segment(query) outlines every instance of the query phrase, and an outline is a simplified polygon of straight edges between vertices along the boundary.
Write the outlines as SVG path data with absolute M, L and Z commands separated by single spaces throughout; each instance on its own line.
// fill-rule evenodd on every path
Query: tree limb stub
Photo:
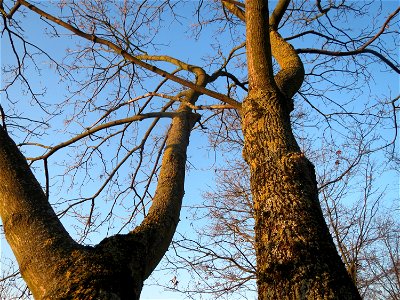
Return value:
M 281 37 L 277 31 L 271 31 L 270 34 L 271 42 L 272 54 L 280 66 L 280 70 L 274 77 L 276 83 L 281 92 L 288 98 L 292 98 L 297 92 L 300 88 L 303 82 L 304 78 L 304 69 L 303 64 L 299 56 L 293 47 Z

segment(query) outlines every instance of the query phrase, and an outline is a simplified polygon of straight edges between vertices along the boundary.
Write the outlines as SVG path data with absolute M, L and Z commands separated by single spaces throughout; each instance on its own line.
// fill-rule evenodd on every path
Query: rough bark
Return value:
M 0 212 L 6 237 L 19 263 L 21 272 L 25 277 L 28 285 L 33 287 L 42 293 L 46 293 L 56 282 L 60 270 L 56 262 L 63 258 L 70 255 L 78 246 L 69 236 L 62 226 L 54 212 L 46 200 L 46 196 L 30 170 L 25 159 L 15 144 L 8 136 L 4 129 L 0 127 Z
M 319 202 L 314 167 L 301 152 L 293 135 L 290 120 L 291 102 L 290 98 L 296 93 L 303 80 L 304 72 L 301 61 L 291 46 L 282 39 L 276 31 L 269 32 L 267 0 L 252 0 L 246 2 L 246 41 L 250 87 L 249 94 L 242 106 L 242 124 L 245 143 L 243 155 L 250 167 L 251 175 L 251 188 L 254 202 L 257 267 L 257 280 L 259 292 L 259 299 L 360 299 L 359 294 L 348 274 L 337 252 L 323 217 Z M 271 72 L 271 49 L 282 69 L 274 78 Z

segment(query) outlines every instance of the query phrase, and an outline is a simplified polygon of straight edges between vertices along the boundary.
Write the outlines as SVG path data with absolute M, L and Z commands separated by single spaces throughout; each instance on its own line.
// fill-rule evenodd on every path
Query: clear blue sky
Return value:
M 160 45 L 160 53 L 149 53 L 153 54 L 169 54 L 189 63 L 204 65 L 202 58 L 210 51 L 209 42 L 215 42 L 213 34 L 215 28 L 206 27 L 198 40 L 194 41 L 191 33 L 185 25 L 195 22 L 191 7 L 186 7 L 180 11 L 182 26 L 178 26 L 178 22 L 163 28 L 157 41 Z M 202 193 L 214 184 L 214 168 L 224 162 L 220 153 L 214 152 L 205 141 L 206 135 L 198 131 L 193 133 L 189 148 L 188 157 L 190 164 L 186 182 L 184 205 L 189 206 L 202 202 Z M 49 66 L 46 59 L 38 59 L 41 76 L 37 76 L 36 70 L 29 69 L 27 75 L 32 86 L 40 90 L 42 86 L 46 88 L 45 100 L 51 103 L 57 103 L 68 95 L 66 91 L 68 82 L 61 83 Z M 65 55 L 67 48 L 72 47 L 70 43 L 80 39 L 60 38 L 55 42 L 43 34 L 45 25 L 29 12 L 24 23 L 27 37 L 36 43 L 59 59 Z M 398 78 L 387 72 L 381 72 L 380 68 L 372 67 L 381 74 L 375 77 L 371 84 L 374 95 L 386 95 L 390 94 L 394 97 L 399 94 L 399 85 Z M 17 86 L 12 91 L 12 96 L 19 99 L 26 115 L 38 116 L 42 113 L 26 93 Z M 143 289 L 142 299 L 183 299 L 182 295 L 175 293 L 168 292 L 151 284 Z M 398 197 L 398 174 L 391 172 L 382 174 L 381 181 L 382 187 L 388 186 L 388 197 L 393 199 Z M 1 54 L 2 66 L 6 65 L 12 57 L 8 43 L 2 41 Z M 190 231 L 190 222 L 188 212 L 184 207 L 178 231 Z M 61 131 L 57 134 L 53 134 L 44 137 L 44 142 L 51 143 L 68 139 L 69 134 Z M 330 96 L 343 102 L 345 98 L 352 98 L 347 90 L 345 95 L 339 91 L 326 91 Z M 51 172 L 55 174 L 63 169 L 57 169 L 57 161 L 62 160 L 68 151 L 61 151 L 57 156 L 57 160 L 53 159 Z M 2 259 L 11 255 L 3 239 L 1 240 Z M 360 106 L 370 101 L 366 93 L 360 96 L 361 101 L 348 105 Z M 62 118 L 51 119 L 53 129 L 57 130 L 57 126 L 63 128 Z M 230 47 L 226 43 L 225 37 L 219 35 L 218 40 L 223 47 Z M 388 11 L 398 4 L 396 1 L 388 2 Z M 93 237 L 92 243 L 103 236 L 103 231 Z M 2 93 L 1 98 L 2 104 L 6 109 L 8 105 Z M 173 275 L 165 275 L 165 282 L 171 281 Z M 60 193 L 69 194 L 67 188 L 63 188 Z M 149 83 L 154 85 L 160 80 L 158 78 Z M 30 150 L 29 154 L 33 155 L 37 150 Z M 87 191 L 95 188 L 87 185 Z M 316 135 L 320 134 L 317 129 L 313 129 Z M 181 278 L 182 285 L 186 278 Z M 70 225 L 69 221 L 65 221 L 66 225 Z M 163 276 L 160 271 L 157 276 Z M 358 24 L 365 24 L 366 20 Z M 19 138 L 24 137 L 20 133 Z M 43 175 L 38 177 L 43 179 Z

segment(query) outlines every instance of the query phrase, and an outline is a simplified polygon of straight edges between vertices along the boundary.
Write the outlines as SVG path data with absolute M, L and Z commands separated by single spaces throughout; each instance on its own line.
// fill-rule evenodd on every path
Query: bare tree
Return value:
M 163 41 L 158 34 L 165 23 L 165 15 L 170 24 L 180 24 L 179 2 L 82 1 L 60 2 L 58 7 L 38 5 L 22 0 L 0 2 L 3 20 L 2 29 L 15 63 L 3 68 L 8 77 L 3 90 L 8 100 L 1 110 L 2 124 L 0 131 L 0 211 L 6 237 L 17 259 L 22 276 L 35 297 L 40 299 L 57 298 L 138 299 L 144 281 L 152 272 L 168 248 L 178 222 L 183 194 L 187 148 L 191 131 L 196 122 L 205 123 L 195 111 L 205 110 L 205 120 L 217 121 L 227 109 L 236 110 L 244 137 L 244 158 L 249 165 L 255 227 L 256 274 L 260 299 L 283 298 L 304 298 L 359 299 L 359 294 L 335 248 L 320 207 L 314 167 L 301 150 L 295 138 L 290 115 L 296 105 L 292 98 L 299 93 L 303 100 L 325 116 L 327 126 L 340 119 L 339 127 L 349 127 L 343 122 L 355 119 L 355 114 L 347 112 L 345 104 L 336 102 L 328 95 L 322 98 L 331 108 L 323 113 L 310 99 L 313 94 L 320 96 L 331 87 L 330 82 L 337 71 L 355 80 L 342 86 L 338 80 L 333 84 L 343 92 L 356 87 L 359 77 L 366 79 L 374 75 L 366 69 L 370 63 L 380 64 L 394 73 L 399 73 L 398 63 L 391 55 L 399 42 L 394 40 L 385 48 L 381 43 L 384 38 L 393 36 L 397 31 L 390 28 L 400 8 L 395 9 L 378 25 L 359 30 L 353 37 L 338 25 L 348 13 L 359 14 L 369 10 L 367 4 L 330 3 L 326 8 L 322 3 L 279 1 L 270 16 L 267 1 L 218 1 L 200 4 L 195 8 L 198 24 L 194 34 L 201 35 L 205 24 L 221 24 L 218 37 L 227 37 L 232 44 L 231 50 L 217 44 L 205 63 L 189 62 L 159 53 Z M 69 49 L 64 60 L 50 55 L 23 33 L 28 27 L 24 15 L 39 16 L 46 24 L 48 34 L 58 40 L 68 35 L 79 44 Z M 28 68 L 32 65 L 37 74 L 42 72 L 38 58 L 39 54 L 54 66 L 62 81 L 67 81 L 68 96 L 62 101 L 44 103 L 45 92 L 34 88 Z M 386 122 L 396 129 L 395 104 L 395 100 L 376 103 L 362 112 L 360 118 L 381 115 L 369 111 L 382 107 L 392 117 Z M 13 90 L 22 86 L 32 99 L 28 103 L 41 117 L 31 116 L 14 97 Z M 71 238 L 58 218 L 67 215 L 73 216 L 81 244 Z M 59 122 L 62 116 L 66 127 L 63 140 L 46 139 L 50 125 Z M 64 174 L 53 175 L 49 164 L 66 148 L 71 159 L 58 163 L 65 166 Z M 313 48 L 294 48 L 290 43 L 313 36 Z M 67 185 L 73 196 L 56 199 L 54 190 Z M 42 180 L 44 189 L 34 176 L 18 146 L 26 149 L 27 159 Z M 90 239 L 102 229 L 110 236 L 90 246 Z M 298 24 L 292 35 L 285 38 L 284 26 Z M 88 197 L 87 185 L 93 182 L 100 183 Z M 214 10 L 206 21 L 203 13 L 207 6 Z M 375 146 L 386 149 L 394 142 L 390 140 Z M 165 128 L 168 117 L 173 120 L 167 132 Z M 306 70 L 299 55 L 310 63 Z M 107 208 L 98 209 L 102 200 Z M 10 135 L 20 142 L 17 147 Z M 137 126 L 139 120 L 148 127 Z M 368 128 L 362 127 L 362 133 L 368 133 Z

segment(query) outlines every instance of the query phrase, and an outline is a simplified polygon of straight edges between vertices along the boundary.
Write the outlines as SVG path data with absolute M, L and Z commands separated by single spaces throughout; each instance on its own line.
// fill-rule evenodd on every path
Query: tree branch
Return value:
M 240 8 L 237 6 L 239 5 L 237 1 L 232 1 L 222 0 L 222 3 L 225 8 L 226 8 L 233 14 L 237 17 L 244 22 L 245 22 L 245 12 Z M 242 6 L 243 8 L 245 7 L 243 6 Z
M 158 117 L 157 118 L 163 117 L 172 118 L 178 114 L 174 112 L 156 112 L 154 113 L 150 113 L 138 115 L 122 119 L 115 120 L 104 124 L 99 125 L 88 130 L 74 137 L 69 140 L 50 148 L 50 151 L 43 155 L 37 157 L 31 158 L 27 158 L 28 160 L 35 161 L 42 159 L 47 159 L 52 155 L 59 150 L 68 146 L 78 141 L 99 131 L 105 129 L 115 126 L 132 122 L 137 121 L 141 121 L 145 119 Z
M 191 130 L 195 123 L 198 116 L 194 115 L 186 105 L 182 103 L 179 109 L 180 113 L 175 116 L 168 134 L 156 191 L 148 214 L 144 220 L 131 234 L 141 237 L 146 238 L 146 262 L 144 272 L 144 278 L 148 277 L 157 265 L 167 250 L 171 242 L 179 221 L 180 210 L 184 193 L 184 184 L 187 154 L 187 150 Z M 187 102 L 194 105 L 199 95 L 196 91 L 191 91 L 191 94 L 187 96 Z M 205 84 L 205 82 L 197 82 L 200 84 Z
M 1 13 L 5 18 L 12 19 L 12 18 L 14 14 L 19 8 L 21 5 L 18 0 L 10 10 L 8 13 L 4 10 L 2 3 L 2 1 L 1 0 L 0 11 Z
M 398 74 L 400 74 L 400 68 L 383 55 L 380 53 L 374 50 L 366 48 L 362 49 L 359 48 L 359 49 L 351 51 L 332 51 L 320 49 L 310 48 L 304 48 L 300 49 L 295 49 L 298 54 L 302 53 L 311 54 L 319 54 L 331 56 L 351 56 L 361 54 L 366 54 L 368 53 L 373 55 L 379 58 Z
M 243 9 L 245 8 L 245 4 L 241 2 L 233 0 L 223 0 L 223 2 L 234 4 L 239 7 Z
M 203 87 L 181 78 L 173 75 L 168 72 L 142 61 L 126 51 L 119 46 L 108 40 L 99 37 L 94 34 L 89 34 L 84 32 L 68 23 L 67 23 L 56 17 L 47 13 L 30 3 L 24 0 L 19 0 L 21 4 L 45 18 L 61 26 L 79 36 L 95 43 L 101 44 L 106 46 L 113 50 L 115 53 L 119 54 L 129 61 L 141 67 L 142 67 L 170 80 L 185 86 L 200 93 L 222 101 L 233 106 L 240 110 L 241 104 L 237 101 L 220 93 L 212 91 Z
M 393 13 L 388 16 L 381 28 L 374 36 L 361 46 L 355 50 L 349 51 L 332 51 L 321 49 L 310 48 L 298 49 L 295 51 L 298 53 L 320 54 L 334 56 L 349 56 L 366 53 L 372 54 L 380 59 L 385 63 L 392 69 L 397 73 L 400 74 L 400 68 L 397 66 L 382 54 L 377 51 L 366 48 L 370 45 L 384 33 L 385 29 L 387 29 L 388 25 L 393 18 L 400 12 L 400 7 L 398 7 Z
M 290 2 L 290 0 L 280 0 L 277 4 L 274 10 L 270 16 L 269 20 L 269 24 L 271 29 L 277 31 L 278 29 L 279 24 Z

